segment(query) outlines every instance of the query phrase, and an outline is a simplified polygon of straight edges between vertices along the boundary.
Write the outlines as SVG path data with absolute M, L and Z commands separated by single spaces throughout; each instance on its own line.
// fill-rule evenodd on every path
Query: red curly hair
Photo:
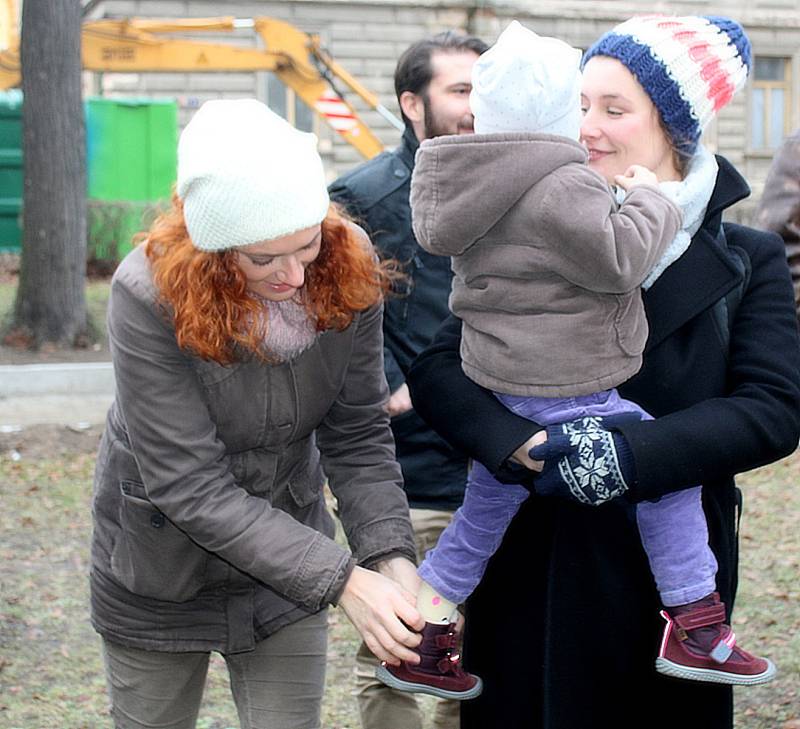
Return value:
M 151 263 L 155 285 L 162 299 L 171 306 L 178 346 L 202 358 L 224 364 L 233 363 L 238 345 L 268 361 L 269 354 L 263 351 L 263 304 L 249 294 L 245 277 L 237 264 L 235 251 L 206 252 L 194 248 L 187 230 L 181 200 L 174 194 L 171 207 L 154 222 L 144 243 L 146 254 Z M 318 331 L 347 328 L 357 313 L 377 303 L 389 290 L 393 276 L 393 265 L 388 262 L 379 262 L 357 228 L 343 216 L 332 204 L 321 225 L 322 237 L 319 256 L 306 268 L 303 302 Z

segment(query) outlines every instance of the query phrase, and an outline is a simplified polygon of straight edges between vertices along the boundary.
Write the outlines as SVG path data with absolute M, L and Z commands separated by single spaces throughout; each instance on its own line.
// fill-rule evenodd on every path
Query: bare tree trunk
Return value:
M 36 347 L 47 342 L 72 346 L 86 336 L 87 314 L 85 294 L 86 246 L 86 180 L 85 135 L 81 88 L 81 61 L 80 54 L 81 0 L 31 0 L 23 4 L 21 39 L 22 86 L 24 95 L 23 110 L 24 193 L 23 200 L 23 245 L 19 286 L 15 303 L 13 328 L 27 333 Z

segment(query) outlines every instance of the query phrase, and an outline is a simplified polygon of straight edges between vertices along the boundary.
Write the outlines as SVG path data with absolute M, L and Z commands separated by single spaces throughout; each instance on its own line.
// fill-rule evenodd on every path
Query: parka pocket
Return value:
M 635 357 L 641 355 L 644 349 L 648 333 L 646 320 L 643 313 L 640 293 L 638 290 L 630 293 L 617 296 L 617 304 L 614 325 L 617 341 L 624 354 L 630 357 Z
M 291 476 L 288 482 L 288 489 L 295 504 L 301 508 L 309 506 L 317 502 L 320 498 L 324 478 L 319 461 L 319 456 L 316 454 Z
M 147 500 L 143 484 L 134 481 L 122 480 L 120 486 L 122 497 L 120 501 L 120 531 L 111 555 L 112 574 L 127 590 L 142 596 L 172 602 L 184 602 L 195 597 L 203 585 L 208 557 L 208 553 L 195 543 Z

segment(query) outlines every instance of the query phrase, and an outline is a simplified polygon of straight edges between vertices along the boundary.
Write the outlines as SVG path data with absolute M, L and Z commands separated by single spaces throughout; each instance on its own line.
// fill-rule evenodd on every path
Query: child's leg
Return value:
M 498 548 L 511 521 L 521 505 L 529 496 L 528 490 L 519 485 L 499 483 L 482 465 L 475 463 L 471 470 L 462 505 L 440 537 L 435 548 L 429 551 L 419 569 L 419 575 L 437 594 L 425 592 L 424 605 L 418 600 L 418 608 L 425 616 L 430 611 L 441 619 L 443 611 L 439 608 L 442 598 L 454 605 L 462 604 L 480 582 L 489 559 Z M 441 600 L 432 604 L 436 596 Z
M 417 597 L 416 607 L 427 623 L 444 624 L 455 623 L 457 616 L 457 610 L 458 604 L 447 599 L 428 583 L 423 581 L 420 587 Z
M 700 599 L 714 592 L 716 585 L 717 562 L 708 544 L 708 531 L 701 501 L 701 486 L 668 494 L 655 502 L 642 502 L 637 505 L 637 521 L 642 541 L 663 605 L 667 607 L 686 604 Z
M 482 465 L 474 464 L 469 477 L 462 505 L 440 537 L 435 548 L 429 551 L 418 571 L 424 582 L 418 594 L 417 606 L 426 621 L 417 651 L 421 660 L 418 665 L 401 662 L 400 666 L 380 665 L 375 676 L 389 686 L 401 691 L 426 693 L 445 698 L 460 700 L 473 698 L 481 693 L 482 683 L 479 677 L 463 671 L 456 648 L 457 638 L 454 628 L 456 606 L 465 600 L 481 580 L 489 559 L 499 546 L 510 522 L 529 493 L 524 487 L 498 483 Z
M 671 493 L 656 502 L 642 502 L 637 507 L 637 520 L 641 536 L 662 601 L 667 609 L 662 614 L 667 622 L 656 666 L 658 671 L 678 678 L 727 684 L 749 685 L 770 681 L 776 673 L 774 665 L 768 660 L 751 654 L 736 645 L 735 635 L 726 622 L 725 607 L 715 590 L 716 560 L 708 544 L 708 531 L 701 501 L 701 487 Z

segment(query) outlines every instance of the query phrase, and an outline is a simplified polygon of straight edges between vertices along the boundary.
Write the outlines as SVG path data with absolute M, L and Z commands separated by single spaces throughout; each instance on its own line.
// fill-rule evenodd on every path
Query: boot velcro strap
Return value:
M 720 664 L 724 664 L 730 657 L 736 644 L 735 634 L 729 628 L 725 635 L 721 636 L 717 643 L 709 655 L 711 659 Z
M 448 632 L 448 633 L 435 636 L 434 640 L 434 644 L 437 648 L 444 649 L 451 649 L 456 646 L 457 638 L 454 632 Z
M 676 625 L 686 631 L 717 624 L 724 623 L 726 616 L 724 603 L 719 604 L 698 608 L 683 614 L 671 616 Z

